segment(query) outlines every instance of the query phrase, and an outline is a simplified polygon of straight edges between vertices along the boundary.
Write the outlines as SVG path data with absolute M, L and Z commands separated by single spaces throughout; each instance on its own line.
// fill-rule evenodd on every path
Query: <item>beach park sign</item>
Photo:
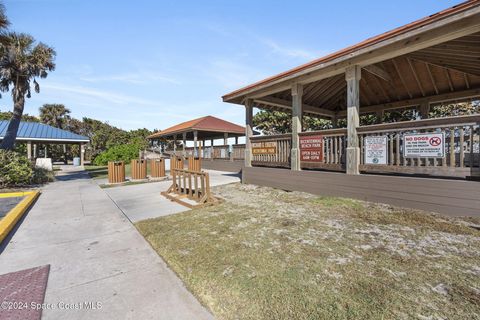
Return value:
M 323 135 L 312 135 L 310 136 L 299 136 L 300 150 L 300 160 L 308 162 L 323 162 Z
M 268 141 L 266 142 L 252 142 L 252 154 L 255 155 L 276 155 L 277 151 L 277 141 Z
M 404 156 L 408 158 L 414 157 L 435 158 L 443 158 L 445 155 L 445 133 L 426 133 L 424 134 L 408 134 L 404 135 Z

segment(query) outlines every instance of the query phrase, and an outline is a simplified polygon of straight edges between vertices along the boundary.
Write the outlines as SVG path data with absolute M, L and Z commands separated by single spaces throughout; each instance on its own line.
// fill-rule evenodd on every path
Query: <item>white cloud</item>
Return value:
M 291 58 L 296 58 L 306 60 L 312 60 L 319 57 L 319 55 L 313 52 L 307 50 L 296 48 L 291 48 L 281 45 L 274 41 L 270 39 L 261 39 L 260 42 L 270 48 L 273 53 Z
M 99 82 L 122 82 L 132 84 L 149 84 L 153 82 L 158 82 L 174 84 L 180 84 L 180 81 L 177 80 L 170 77 L 163 76 L 149 72 L 138 71 L 138 72 L 127 73 L 123 74 L 110 75 L 106 76 L 97 76 L 89 75 L 91 76 L 80 77 L 81 80 L 94 83 Z
M 82 86 L 74 85 L 68 85 L 56 83 L 47 83 L 42 85 L 42 89 L 47 89 L 79 95 L 83 97 L 88 97 L 103 101 L 121 105 L 132 104 L 132 103 L 137 104 L 157 106 L 159 104 L 154 101 L 149 100 L 133 96 L 131 96 L 114 92 L 101 90 L 96 89 Z

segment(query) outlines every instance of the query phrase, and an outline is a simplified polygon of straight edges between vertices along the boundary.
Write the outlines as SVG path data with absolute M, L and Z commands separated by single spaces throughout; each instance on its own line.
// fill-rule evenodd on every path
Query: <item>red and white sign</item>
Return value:
M 387 136 L 367 136 L 364 141 L 365 147 L 365 164 L 380 164 L 387 165 Z
M 300 160 L 308 162 L 323 162 L 323 135 L 313 135 L 311 136 L 299 136 L 300 148 Z
M 404 157 L 418 157 L 439 158 L 443 158 L 445 155 L 445 137 L 444 133 L 430 133 L 426 134 L 408 134 L 404 135 Z

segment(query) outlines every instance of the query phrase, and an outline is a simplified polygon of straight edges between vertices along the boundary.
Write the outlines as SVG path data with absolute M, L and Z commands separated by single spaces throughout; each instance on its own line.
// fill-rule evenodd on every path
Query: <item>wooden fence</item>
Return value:
M 461 177 L 480 176 L 480 115 L 461 116 L 362 126 L 357 129 L 361 154 L 360 171 L 367 173 L 393 173 Z M 345 172 L 347 139 L 347 129 L 341 128 L 299 133 L 301 166 L 305 169 L 321 169 Z M 282 135 L 262 136 L 251 137 L 252 149 L 252 166 L 281 167 L 290 167 L 291 133 Z M 405 144 L 408 139 L 416 139 L 415 136 L 424 139 L 432 138 L 439 143 L 440 152 L 432 157 L 412 156 L 407 153 L 411 150 L 412 143 Z M 371 142 L 374 137 L 381 138 L 384 157 L 376 163 L 371 161 L 367 155 L 371 153 Z
M 387 172 L 413 174 L 425 174 L 439 176 L 465 177 L 478 175 L 480 163 L 479 158 L 479 133 L 480 115 L 472 115 L 470 116 L 463 116 L 402 122 L 365 126 L 358 128 L 361 154 L 361 161 L 360 170 L 367 172 Z M 434 139 L 444 146 L 438 156 L 421 156 L 409 155 L 408 151 L 410 147 L 408 141 L 417 137 Z M 365 142 L 368 137 L 381 137 L 386 143 L 386 163 L 380 164 L 366 163 L 366 147 Z
M 111 183 L 121 183 L 125 181 L 125 165 L 123 161 L 109 161 L 108 164 L 108 182 Z
M 261 136 L 251 137 L 252 151 L 252 165 L 258 166 L 281 167 L 290 167 L 291 134 L 284 134 L 282 135 Z
M 300 163 L 302 168 L 317 169 L 324 169 L 336 171 L 345 171 L 346 157 L 347 129 L 343 128 L 339 129 L 332 129 L 317 131 L 304 132 L 299 134 L 301 153 L 301 159 Z M 317 148 L 308 147 L 315 143 L 317 144 Z M 318 143 L 321 150 L 314 150 L 318 148 Z
M 214 203 L 219 200 L 211 195 L 209 176 L 208 173 L 201 171 L 194 171 L 182 169 L 172 169 L 172 184 L 166 192 L 160 193 L 169 199 L 182 204 L 190 208 L 201 206 Z M 193 203 L 185 200 L 185 198 L 195 201 Z

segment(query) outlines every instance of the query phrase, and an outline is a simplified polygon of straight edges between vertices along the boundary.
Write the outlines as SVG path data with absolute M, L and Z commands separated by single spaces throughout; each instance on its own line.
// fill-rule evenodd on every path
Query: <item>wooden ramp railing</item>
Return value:
M 219 201 L 211 194 L 209 177 L 208 173 L 201 171 L 194 171 L 182 169 L 171 169 L 172 177 L 172 184 L 167 191 L 161 193 L 162 195 L 171 200 L 177 202 L 190 208 L 198 207 L 212 204 Z

